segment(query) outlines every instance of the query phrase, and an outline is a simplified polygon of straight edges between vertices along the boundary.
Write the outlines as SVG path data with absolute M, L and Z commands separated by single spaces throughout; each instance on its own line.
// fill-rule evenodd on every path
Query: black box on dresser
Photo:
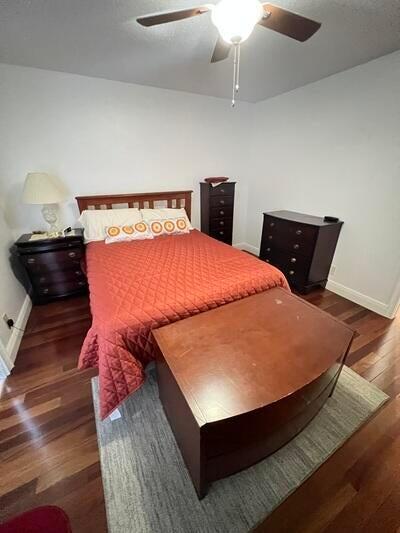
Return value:
M 57 299 L 85 293 L 87 289 L 86 277 L 81 267 L 81 262 L 84 256 L 83 230 L 78 229 L 65 236 L 35 240 L 30 240 L 31 234 L 22 235 L 15 244 L 14 250 L 26 272 L 29 282 L 27 289 L 34 304 L 44 304 Z
M 235 192 L 235 182 L 226 182 L 213 187 L 210 183 L 200 183 L 201 193 L 201 231 L 220 241 L 232 245 L 233 219 Z
M 305 293 L 317 286 L 325 286 L 327 281 L 337 243 L 343 222 L 325 222 L 323 218 L 289 211 L 274 211 L 264 213 L 264 219 L 260 250 L 260 258 L 280 269 L 285 275 L 290 285 L 300 292 Z

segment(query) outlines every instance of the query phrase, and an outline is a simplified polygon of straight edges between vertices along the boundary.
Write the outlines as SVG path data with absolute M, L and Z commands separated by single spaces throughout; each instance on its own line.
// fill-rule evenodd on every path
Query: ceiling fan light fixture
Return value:
M 257 0 L 221 0 L 218 4 L 213 7 L 211 15 L 212 22 L 217 28 L 223 40 L 230 44 L 238 44 L 244 41 L 249 37 L 258 21 L 263 17 L 264 11 L 261 3 Z

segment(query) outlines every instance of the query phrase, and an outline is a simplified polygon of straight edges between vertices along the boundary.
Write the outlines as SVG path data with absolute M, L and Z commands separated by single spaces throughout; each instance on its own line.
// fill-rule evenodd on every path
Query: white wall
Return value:
M 238 180 L 238 188 L 234 237 L 236 242 L 242 242 L 245 226 L 247 154 L 248 128 L 242 126 L 248 121 L 250 104 L 244 103 L 232 111 L 228 100 L 202 96 L 74 75 L 0 64 L 0 98 L 2 113 L 0 124 L 0 182 L 7 207 L 6 218 L 15 232 L 43 227 L 39 206 L 23 206 L 20 201 L 24 178 L 28 171 L 42 171 L 55 174 L 70 190 L 70 200 L 62 209 L 65 224 L 73 224 L 79 214 L 73 197 L 80 194 L 146 192 L 162 190 L 194 189 L 193 210 L 194 224 L 199 225 L 199 182 L 204 176 L 225 175 Z
M 255 248 L 259 248 L 262 223 L 262 212 L 282 208 L 322 216 L 326 214 L 340 217 L 344 224 L 333 263 L 337 267 L 330 277 L 329 288 L 381 313 L 391 315 L 400 296 L 400 147 L 400 51 L 392 54 L 256 105 L 252 162 L 252 174 L 250 179 L 246 241 Z

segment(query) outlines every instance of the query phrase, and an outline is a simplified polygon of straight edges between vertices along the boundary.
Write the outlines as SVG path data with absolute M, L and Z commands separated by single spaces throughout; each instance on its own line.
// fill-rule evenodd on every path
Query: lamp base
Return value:
M 52 236 L 50 235 L 58 232 L 57 221 L 58 220 L 57 213 L 57 208 L 56 204 L 45 204 L 42 208 L 42 214 L 44 219 L 49 225 L 48 236 Z

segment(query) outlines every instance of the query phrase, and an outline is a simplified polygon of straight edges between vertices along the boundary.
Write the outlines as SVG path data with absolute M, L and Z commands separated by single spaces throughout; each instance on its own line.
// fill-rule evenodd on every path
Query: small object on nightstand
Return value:
M 339 222 L 339 218 L 331 216 L 324 216 L 324 222 L 331 222 L 335 223 Z
M 319 217 L 288 211 L 275 211 L 264 214 L 264 220 L 260 251 L 260 259 L 274 265 L 284 273 L 291 287 L 303 293 L 307 292 L 312 288 L 318 286 L 325 286 L 343 222 L 336 219 L 329 221 Z
M 206 183 L 200 182 L 201 192 L 201 231 L 220 241 L 232 245 L 233 218 L 235 187 L 235 182 L 225 182 L 213 187 L 211 183 Z
M 61 235 L 57 237 L 45 238 L 40 234 L 32 241 L 32 234 L 22 235 L 15 244 L 15 251 L 27 274 L 29 281 L 28 291 L 31 295 L 34 304 L 43 304 L 51 301 L 69 296 L 81 294 L 87 292 L 87 283 L 85 275 L 81 268 L 81 261 L 84 257 L 83 230 L 77 228 L 66 235 Z

